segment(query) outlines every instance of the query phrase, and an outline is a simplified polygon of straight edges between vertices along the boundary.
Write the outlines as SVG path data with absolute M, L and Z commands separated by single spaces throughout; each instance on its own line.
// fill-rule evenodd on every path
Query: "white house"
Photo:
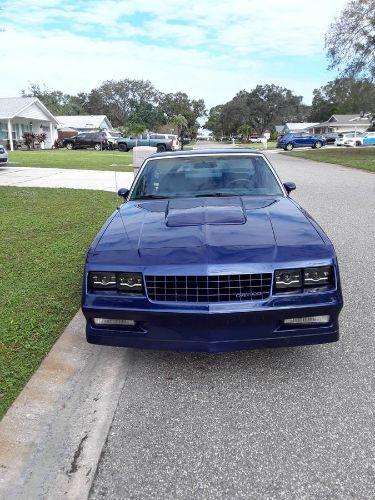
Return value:
M 213 140 L 213 133 L 211 130 L 205 129 L 202 127 L 198 129 L 197 134 L 197 140 L 201 140 L 208 141 Z
M 316 125 L 316 123 L 304 122 L 288 122 L 290 123 L 286 123 L 283 125 L 276 125 L 275 129 L 277 133 L 284 134 L 293 131 L 297 132 L 298 131 L 306 130 L 315 125 Z
M 344 115 L 340 115 L 336 114 L 331 116 L 327 121 L 321 123 L 315 124 L 309 127 L 309 131 L 314 134 L 322 134 L 330 132 L 349 132 L 353 131 L 362 132 L 366 131 L 372 124 L 372 122 L 369 116 L 361 116 L 360 114 Z
M 56 116 L 57 121 L 58 120 L 60 128 L 70 128 L 82 132 L 93 130 L 110 130 L 113 128 L 111 123 L 106 115 L 71 115 L 67 116 Z
M 37 97 L 12 97 L 10 98 L 0 98 L 0 143 L 4 145 L 13 151 L 15 141 L 23 141 L 23 134 L 26 132 L 33 132 L 36 136 L 43 132 L 46 133 L 47 137 L 44 143 L 44 147 L 51 148 L 57 136 L 57 132 L 56 128 L 58 123 L 56 119 Z

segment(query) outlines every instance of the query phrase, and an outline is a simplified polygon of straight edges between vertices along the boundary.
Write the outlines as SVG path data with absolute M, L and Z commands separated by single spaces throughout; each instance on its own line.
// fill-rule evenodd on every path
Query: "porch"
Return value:
M 0 143 L 4 145 L 8 149 L 12 151 L 14 150 L 23 148 L 24 142 L 23 134 L 27 132 L 32 133 L 36 136 L 35 144 L 42 148 L 50 148 L 52 147 L 57 136 L 56 130 L 51 122 L 46 120 L 25 119 L 18 117 L 4 121 L 0 121 Z M 45 141 L 40 143 L 37 138 L 41 133 L 45 133 L 46 137 Z

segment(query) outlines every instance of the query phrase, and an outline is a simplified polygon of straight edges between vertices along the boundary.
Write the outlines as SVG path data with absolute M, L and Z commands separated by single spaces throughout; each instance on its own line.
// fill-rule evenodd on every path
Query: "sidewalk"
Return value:
M 6 414 L 0 423 L 0 498 L 23 500 L 42 498 L 51 500 L 62 498 L 84 500 L 88 495 L 97 466 L 112 420 L 122 388 L 125 382 L 131 354 L 129 350 L 95 346 L 87 344 L 84 333 L 85 323 L 82 314 L 78 312 Z
M 133 180 L 134 176 L 132 172 L 123 172 L 107 171 L 68 169 L 44 168 L 18 167 L 2 167 L 0 170 L 0 186 L 37 187 L 64 188 L 80 189 L 101 190 L 116 192 L 120 187 L 129 188 Z

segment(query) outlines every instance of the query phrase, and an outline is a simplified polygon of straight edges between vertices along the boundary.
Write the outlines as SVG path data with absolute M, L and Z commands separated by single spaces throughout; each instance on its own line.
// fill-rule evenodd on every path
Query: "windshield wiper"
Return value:
M 156 199 L 168 199 L 171 197 L 167 196 L 151 194 L 148 194 L 140 196 L 137 198 L 135 198 L 139 200 Z
M 227 197 L 240 196 L 242 195 L 234 193 L 216 192 L 206 193 L 194 195 L 194 197 Z

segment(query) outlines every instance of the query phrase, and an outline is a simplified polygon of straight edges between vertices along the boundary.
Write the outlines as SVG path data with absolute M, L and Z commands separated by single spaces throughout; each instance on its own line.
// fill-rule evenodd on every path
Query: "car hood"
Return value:
M 259 262 L 302 260 L 309 257 L 328 258 L 331 253 L 317 229 L 295 203 L 288 197 L 257 197 L 202 198 L 129 202 L 121 206 L 92 247 L 90 252 L 92 260 L 139 265 L 152 265 L 193 263 L 210 264 L 208 263 Z

